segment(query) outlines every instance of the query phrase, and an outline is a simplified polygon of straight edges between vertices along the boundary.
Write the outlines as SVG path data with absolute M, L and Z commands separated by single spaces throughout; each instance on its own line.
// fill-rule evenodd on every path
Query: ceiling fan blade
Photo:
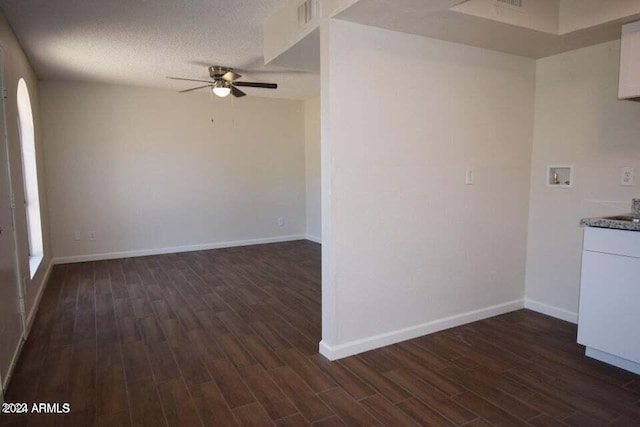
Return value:
M 209 84 L 210 85 L 205 85 L 188 89 L 180 91 L 179 92 L 179 93 L 183 93 L 193 91 L 204 88 L 210 87 L 214 86 Z
M 278 85 L 273 83 L 269 83 L 249 82 L 236 82 L 232 83 L 236 86 L 245 87 L 263 88 L 268 89 L 277 89 Z
M 246 93 L 244 92 L 232 85 L 231 88 L 231 93 L 236 97 L 242 97 L 246 96 Z
M 232 71 L 229 71 L 222 75 L 222 79 L 223 79 L 228 82 L 232 82 L 242 77 L 243 76 Z
M 190 78 L 169 77 L 166 77 L 169 79 L 186 81 L 203 82 L 212 84 L 214 82 L 210 80 L 188 79 Z

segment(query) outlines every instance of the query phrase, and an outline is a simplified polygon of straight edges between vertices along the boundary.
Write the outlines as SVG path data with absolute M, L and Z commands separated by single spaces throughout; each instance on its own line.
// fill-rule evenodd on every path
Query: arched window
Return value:
M 37 172 L 35 138 L 33 118 L 29 93 L 24 79 L 19 80 L 17 93 L 18 120 L 22 159 L 25 200 L 25 207 L 28 226 L 30 276 L 33 278 L 43 258 L 43 242 Z

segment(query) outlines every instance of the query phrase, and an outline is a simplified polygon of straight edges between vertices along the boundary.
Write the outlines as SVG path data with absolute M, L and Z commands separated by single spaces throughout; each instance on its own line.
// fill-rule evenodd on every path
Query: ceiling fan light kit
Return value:
M 193 91 L 205 88 L 210 88 L 215 95 L 221 97 L 225 97 L 231 94 L 235 97 L 242 97 L 247 95 L 237 87 L 248 87 L 268 89 L 277 89 L 277 84 L 271 83 L 247 82 L 235 81 L 243 77 L 230 68 L 218 66 L 210 66 L 208 69 L 211 81 L 207 80 L 193 79 L 174 77 L 168 77 L 169 79 L 189 81 L 199 82 L 208 84 L 180 91 L 182 93 Z
M 217 81 L 212 87 L 212 91 L 216 96 L 220 97 L 224 97 L 228 96 L 231 92 L 231 88 L 229 83 L 225 83 L 221 81 Z

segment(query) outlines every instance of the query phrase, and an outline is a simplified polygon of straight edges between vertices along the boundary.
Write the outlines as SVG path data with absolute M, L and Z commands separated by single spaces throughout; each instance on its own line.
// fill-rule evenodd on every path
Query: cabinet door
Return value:
M 619 92 L 618 97 L 621 99 L 640 97 L 640 20 L 623 26 L 622 32 L 621 51 L 621 57 L 619 83 Z
M 583 257 L 578 330 L 578 343 L 635 362 L 640 364 L 640 259 L 629 257 L 584 251 Z

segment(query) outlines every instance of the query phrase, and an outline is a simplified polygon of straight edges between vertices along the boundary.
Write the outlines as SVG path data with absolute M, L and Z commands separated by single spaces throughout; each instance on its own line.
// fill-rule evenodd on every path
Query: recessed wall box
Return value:
M 568 188 L 572 188 L 574 185 L 574 169 L 573 165 L 547 165 L 547 172 L 545 178 L 547 187 Z

